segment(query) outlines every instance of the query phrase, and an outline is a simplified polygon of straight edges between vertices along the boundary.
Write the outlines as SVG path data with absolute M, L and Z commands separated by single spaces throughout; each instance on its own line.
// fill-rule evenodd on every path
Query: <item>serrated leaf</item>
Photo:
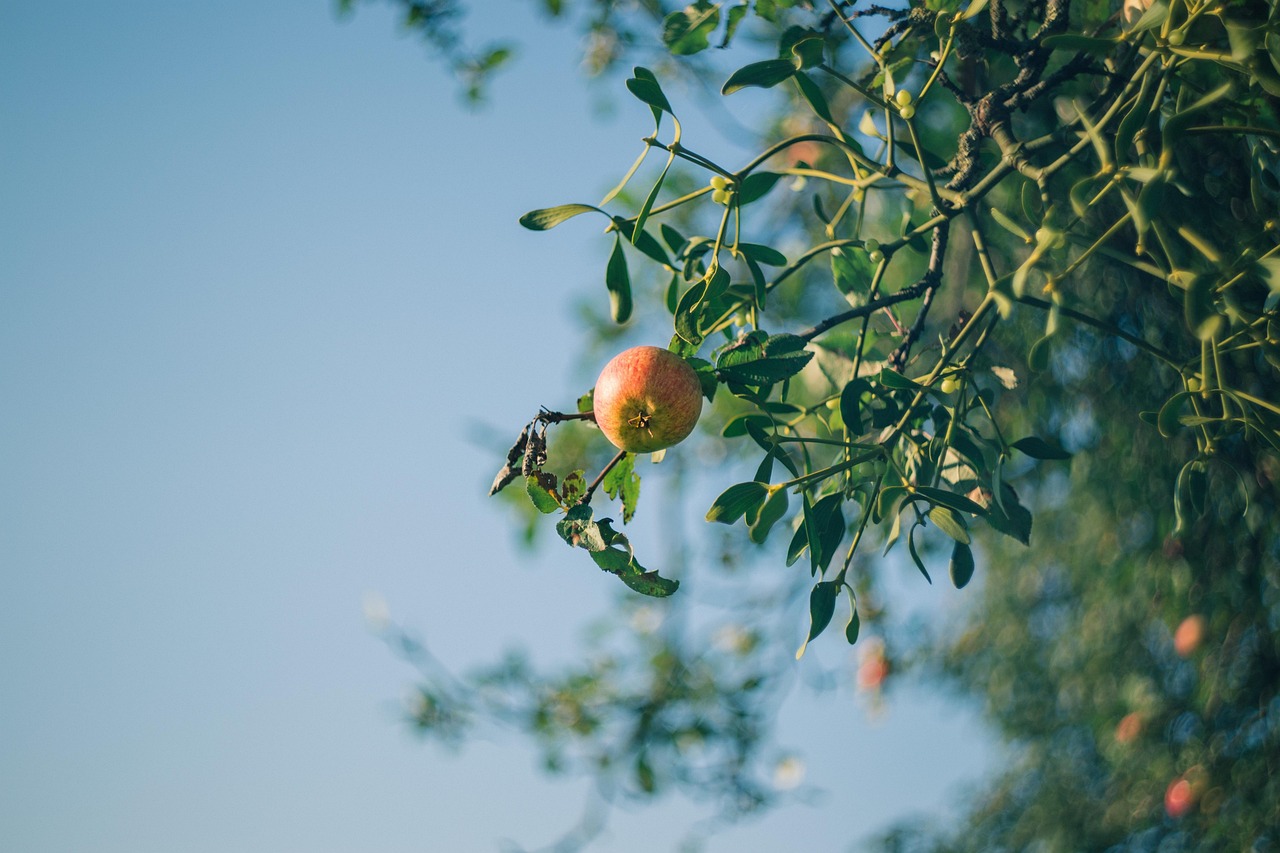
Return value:
M 530 230 L 540 231 L 548 230 L 565 221 L 581 214 L 594 211 L 604 214 L 603 210 L 590 205 L 580 204 L 567 204 L 549 208 L 533 210 L 521 216 L 519 221 L 522 226 Z
M 607 546 L 599 527 L 592 519 L 593 512 L 589 505 L 577 504 L 569 509 L 565 517 L 557 523 L 556 529 L 561 538 L 573 547 L 581 547 L 589 551 L 601 551 Z
M 662 39 L 665 46 L 673 55 L 690 55 L 709 48 L 709 36 L 719 23 L 720 4 L 700 2 L 689 6 L 683 10 L 670 13 L 663 20 Z
M 537 510 L 545 514 L 554 512 L 562 506 L 559 499 L 554 493 L 557 483 L 554 475 L 540 471 L 536 471 L 526 477 L 526 493 Z
M 621 499 L 623 511 L 623 523 L 629 523 L 635 515 L 640 488 L 640 477 L 634 471 L 635 454 L 628 453 L 606 474 L 601 485 L 611 499 Z
M 769 488 L 766 484 L 755 481 L 749 481 L 731 486 L 718 496 L 706 514 L 706 521 L 732 524 L 749 511 L 758 506 L 768 497 Z

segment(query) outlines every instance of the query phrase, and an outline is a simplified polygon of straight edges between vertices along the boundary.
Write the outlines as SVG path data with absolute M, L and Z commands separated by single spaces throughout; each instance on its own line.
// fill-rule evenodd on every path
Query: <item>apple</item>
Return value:
M 596 422 L 609 441 L 621 450 L 638 453 L 658 451 L 679 443 L 691 433 L 700 415 L 702 403 L 701 383 L 695 371 L 684 359 L 668 350 L 653 346 L 637 346 L 618 354 L 604 367 L 595 386 L 593 408 Z

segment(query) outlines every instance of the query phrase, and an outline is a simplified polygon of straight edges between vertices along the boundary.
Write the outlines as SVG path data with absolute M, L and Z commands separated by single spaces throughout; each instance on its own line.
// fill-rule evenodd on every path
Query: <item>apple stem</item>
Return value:
M 626 455 L 628 451 L 619 451 L 604 467 L 594 481 L 589 485 L 579 503 L 581 505 L 585 505 L 589 504 L 596 489 L 602 482 L 605 477 Z

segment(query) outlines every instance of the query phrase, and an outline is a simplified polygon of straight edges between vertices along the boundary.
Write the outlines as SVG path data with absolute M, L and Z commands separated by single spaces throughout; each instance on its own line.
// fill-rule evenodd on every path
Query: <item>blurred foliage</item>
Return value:
M 656 508 L 634 457 L 610 457 L 589 427 L 590 392 L 565 412 L 539 412 L 511 449 L 494 488 L 524 478 L 514 497 L 527 517 L 560 513 L 559 535 L 648 599 L 628 593 L 580 665 L 548 674 L 521 657 L 456 678 L 396 628 L 388 635 L 424 672 L 414 719 L 424 731 L 457 741 L 479 720 L 501 720 L 530 734 L 550 769 L 592 775 L 603 798 L 647 799 L 671 788 L 711 801 L 726 820 L 785 801 L 792 773 L 772 739 L 772 717 L 797 678 L 796 658 L 834 624 L 861 650 L 855 682 L 877 695 L 912 668 L 979 698 L 1018 759 L 971 798 L 961 826 L 899 826 L 879 842 L 887 850 L 1271 850 L 1280 838 L 1280 532 L 1276 520 L 1280 438 L 1280 21 L 1274 2 L 933 0 L 904 7 L 761 0 L 668 7 L 600 2 L 580 14 L 617 36 L 606 69 L 645 42 L 681 58 L 742 53 L 721 90 L 773 89 L 776 109 L 758 122 L 759 156 L 728 165 L 702 154 L 677 120 L 686 108 L 653 70 L 636 66 L 625 87 L 653 116 L 638 163 L 599 204 L 574 203 L 528 212 L 521 223 L 541 231 L 581 217 L 602 220 L 613 250 L 598 295 L 616 323 L 647 330 L 666 317 L 672 346 L 699 371 L 712 404 L 698 435 L 663 461 L 676 496 Z M 679 543 L 662 569 L 685 587 L 640 568 L 628 538 L 594 511 L 595 483 L 605 483 L 622 516 L 660 510 L 670 531 L 682 530 L 680 496 L 720 491 L 705 518 L 728 524 Z M 922 631 L 886 612 L 879 568 L 894 546 L 931 582 L 944 567 L 974 601 L 962 624 Z M 648 156 L 663 164 L 656 181 L 630 185 Z M 809 619 L 798 653 L 793 613 L 807 602 Z M 583 335 L 614 342 L 619 332 L 600 324 Z M 750 481 L 722 481 L 741 465 L 756 466 Z

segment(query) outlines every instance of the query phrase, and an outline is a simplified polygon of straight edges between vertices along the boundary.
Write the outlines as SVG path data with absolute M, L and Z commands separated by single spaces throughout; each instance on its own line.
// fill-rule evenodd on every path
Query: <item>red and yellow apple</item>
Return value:
M 615 356 L 603 369 L 595 386 L 593 408 L 596 422 L 609 441 L 621 450 L 638 453 L 662 450 L 683 440 L 691 433 L 700 415 L 702 402 L 701 384 L 695 371 L 684 359 L 668 350 L 652 346 L 636 346 Z

